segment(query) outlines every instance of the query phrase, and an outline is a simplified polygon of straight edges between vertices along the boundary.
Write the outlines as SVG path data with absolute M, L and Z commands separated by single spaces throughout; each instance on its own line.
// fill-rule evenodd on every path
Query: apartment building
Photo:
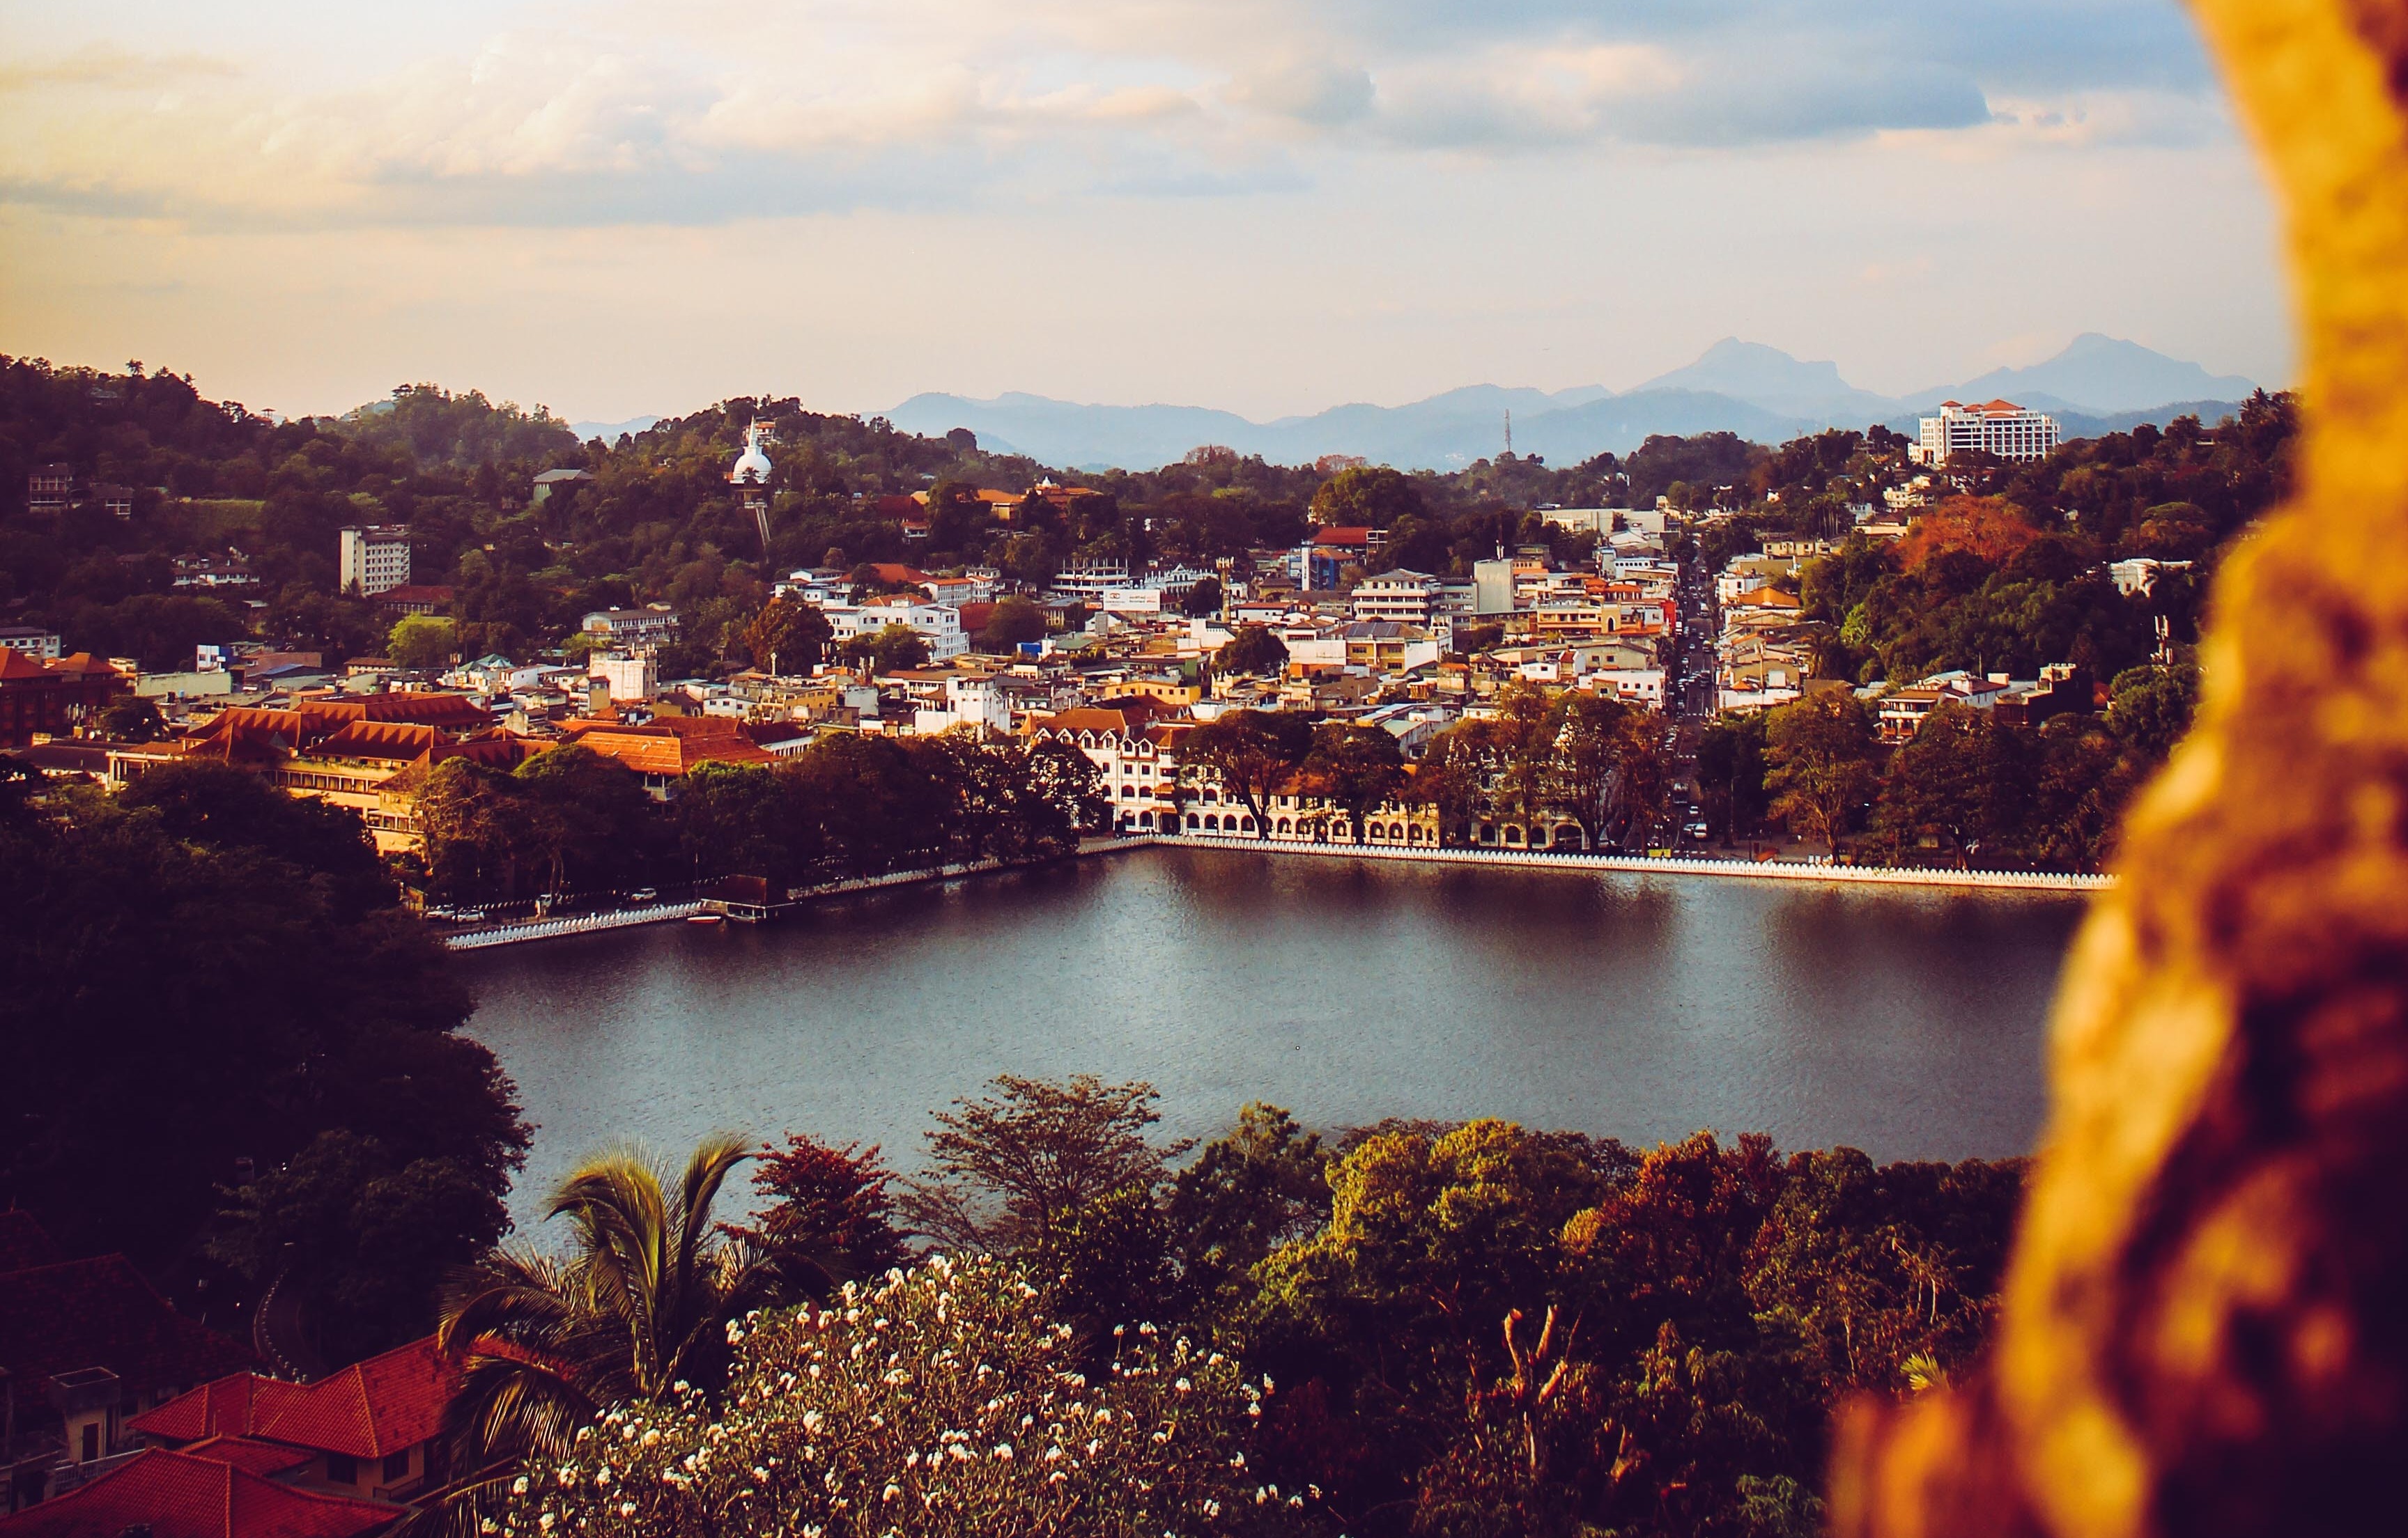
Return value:
M 370 597 L 410 581 L 411 557 L 407 528 L 370 525 L 346 527 L 340 531 L 338 559 L 339 579 L 342 591 Z

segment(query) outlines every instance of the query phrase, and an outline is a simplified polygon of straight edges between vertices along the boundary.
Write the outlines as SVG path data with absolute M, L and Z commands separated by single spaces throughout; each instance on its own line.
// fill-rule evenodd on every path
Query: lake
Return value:
M 2003 1156 L 2029 1151 L 2043 1115 L 2042 1021 L 2081 900 L 2059 896 L 1404 864 L 1157 847 L 1010 874 L 893 890 L 824 904 L 763 927 L 668 924 L 467 954 L 459 962 L 480 1004 L 468 1030 L 500 1055 L 539 1132 L 513 1205 L 523 1219 L 580 1154 L 626 1139 L 679 1153 L 711 1128 L 878 1143 L 905 1169 L 916 1164 L 930 1109 L 974 1093 L 997 1073 L 1146 1079 L 1159 1088 L 1168 1134 L 1215 1134 L 1252 1099 L 1284 1104 L 1308 1125 L 1334 1130 L 1383 1118 L 1493 1117 L 1651 1143 L 1703 1129 L 1770 1132 L 1784 1148 L 1851 1144 L 1884 1161 Z

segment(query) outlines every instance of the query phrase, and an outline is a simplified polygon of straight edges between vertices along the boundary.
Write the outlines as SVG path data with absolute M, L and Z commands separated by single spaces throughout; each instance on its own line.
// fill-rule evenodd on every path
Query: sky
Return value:
M 206 393 L 290 414 L 342 410 L 423 379 L 595 421 L 690 410 L 733 394 L 796 394 L 817 410 L 875 412 L 923 391 L 1218 406 L 1262 418 L 1364 400 L 1394 405 L 1470 383 L 1628 388 L 1733 335 L 1839 365 L 1856 386 L 1896 394 L 2051 356 L 2079 332 L 2101 331 L 2273 385 L 2288 381 L 2293 343 L 2264 183 L 2188 19 L 2161 0 L 411 0 L 0 1 L 0 353 L 189 371 Z

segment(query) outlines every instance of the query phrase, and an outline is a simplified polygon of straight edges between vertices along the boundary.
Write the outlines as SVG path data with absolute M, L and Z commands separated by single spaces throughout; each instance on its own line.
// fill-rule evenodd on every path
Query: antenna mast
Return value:
M 1513 453 L 1511 411 L 1508 407 L 1504 413 L 1504 454 L 1509 457 Z

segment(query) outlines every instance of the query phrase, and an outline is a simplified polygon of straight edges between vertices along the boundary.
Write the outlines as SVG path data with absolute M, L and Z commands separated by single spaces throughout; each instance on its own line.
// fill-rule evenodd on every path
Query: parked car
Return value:
M 454 910 L 447 904 L 433 904 L 425 907 L 423 911 L 423 917 L 430 919 L 442 920 L 450 920 L 457 918 Z
M 628 894 L 628 901 L 637 904 L 649 904 L 657 901 L 659 895 L 656 889 L 647 887 L 637 889 Z
M 483 922 L 487 914 L 480 908 L 467 907 L 455 910 L 451 916 L 454 920 L 465 923 Z

